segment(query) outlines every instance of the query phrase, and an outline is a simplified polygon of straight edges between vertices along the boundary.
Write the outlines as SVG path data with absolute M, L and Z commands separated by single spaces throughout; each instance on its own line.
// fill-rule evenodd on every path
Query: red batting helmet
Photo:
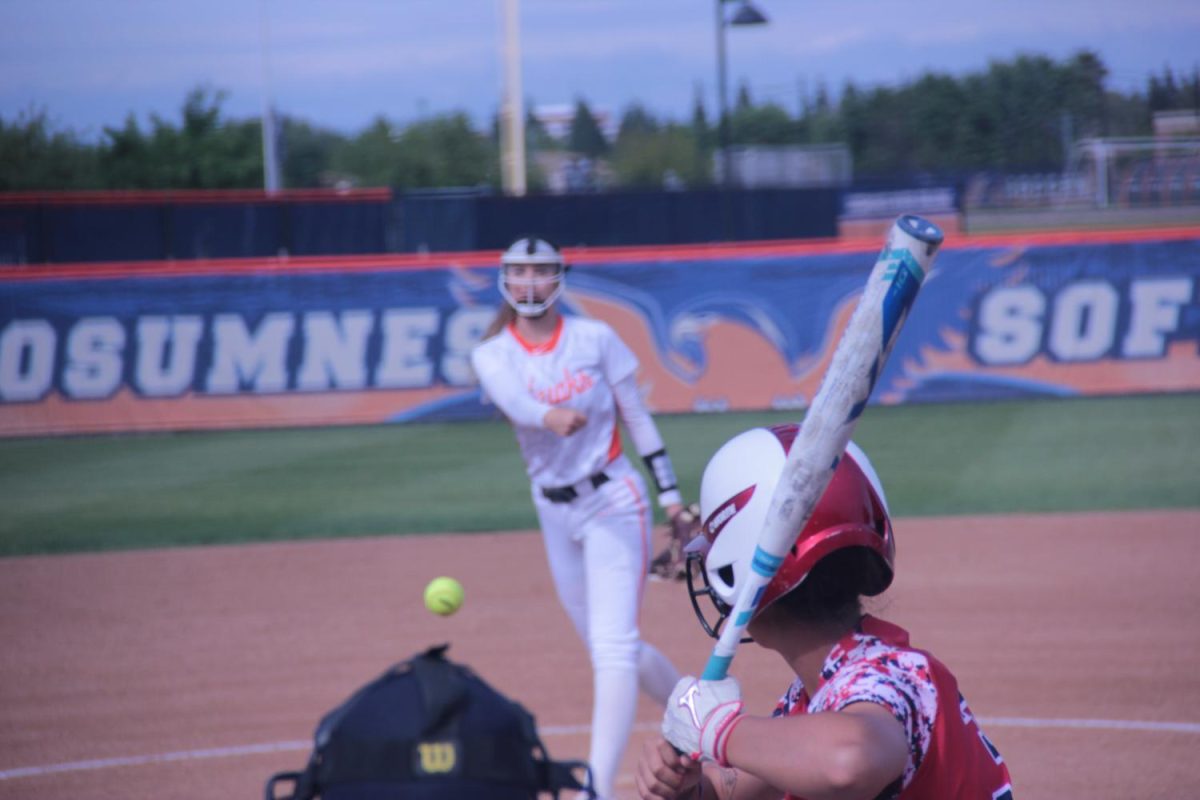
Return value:
M 735 603 L 745 575 L 750 573 L 752 558 L 787 455 L 800 427 L 795 423 L 754 429 L 735 436 L 717 451 L 706 466 L 701 482 L 700 501 L 703 535 L 692 544 L 687 580 L 694 607 L 703 627 L 715 637 Z M 850 443 L 820 501 L 761 598 L 755 614 L 800 585 L 819 561 L 835 550 L 851 547 L 865 547 L 881 561 L 881 579 L 863 589 L 863 594 L 877 595 L 887 588 L 893 578 L 895 548 L 892 527 L 879 478 L 862 450 Z M 696 598 L 708 594 L 720 615 L 715 625 L 708 624 Z M 696 589 L 694 575 L 698 563 L 705 586 Z

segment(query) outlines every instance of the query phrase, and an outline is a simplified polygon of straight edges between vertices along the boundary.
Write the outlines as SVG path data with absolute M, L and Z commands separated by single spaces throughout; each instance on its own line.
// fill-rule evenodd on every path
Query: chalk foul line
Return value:
M 170 753 L 86 760 L 42 766 L 25 767 L 0 771 L 0 781 L 68 772 L 95 770 L 170 762 L 237 757 L 266 753 L 312 749 L 312 741 L 295 741 L 179 751 Z
M 0 781 L 42 776 L 68 772 L 98 770 L 184 761 L 241 757 L 268 753 L 310 751 L 313 746 L 312 740 L 302 740 L 238 746 L 187 750 L 167 753 L 97 759 L 0 770 Z M 987 727 L 1092 729 L 1200 734 L 1200 723 L 1181 722 L 1093 719 L 1052 719 L 1013 717 L 980 717 L 978 722 Z M 544 738 L 558 736 L 583 735 L 590 732 L 590 724 L 540 726 L 538 732 Z M 658 730 L 659 722 L 642 722 L 633 726 L 636 731 Z

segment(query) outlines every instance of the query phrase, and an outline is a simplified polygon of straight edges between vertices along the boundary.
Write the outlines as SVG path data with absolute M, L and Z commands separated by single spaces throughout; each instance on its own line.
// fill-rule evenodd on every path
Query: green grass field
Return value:
M 499 422 L 285 430 L 0 440 L 0 556 L 261 540 L 526 528 L 535 526 L 529 489 L 511 432 Z M 894 514 L 899 516 L 1102 509 L 1200 507 L 1200 394 L 1133 397 L 874 407 L 862 419 L 854 438 L 867 450 L 883 479 Z M 795 419 L 794 413 L 760 413 L 660 416 L 658 421 L 688 499 L 696 498 L 703 463 L 724 440 L 745 428 Z

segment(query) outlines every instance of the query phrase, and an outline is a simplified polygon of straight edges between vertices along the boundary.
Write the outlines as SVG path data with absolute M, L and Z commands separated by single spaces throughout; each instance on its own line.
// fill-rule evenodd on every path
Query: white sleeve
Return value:
M 611 387 L 623 421 L 639 455 L 645 456 L 664 448 L 663 442 L 655 424 L 641 397 L 634 375 L 629 375 Z
M 603 349 L 602 354 L 605 377 L 610 385 L 614 386 L 635 374 L 638 367 L 637 357 L 617 334 L 609 327 L 605 326 L 606 335 L 603 339 Z
M 513 424 L 525 427 L 544 428 L 544 416 L 552 407 L 537 401 L 517 382 L 515 374 L 508 370 L 494 358 L 488 358 L 477 348 L 471 352 L 471 364 L 485 394 Z
M 622 419 L 638 454 L 642 457 L 656 485 L 659 505 L 664 507 L 682 503 L 673 468 L 663 442 L 655 424 L 641 397 L 634 374 L 630 374 L 611 386 Z

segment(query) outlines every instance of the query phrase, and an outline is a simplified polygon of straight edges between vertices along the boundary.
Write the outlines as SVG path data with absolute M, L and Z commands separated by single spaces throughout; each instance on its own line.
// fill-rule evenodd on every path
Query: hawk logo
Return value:
M 418 774 L 427 775 L 437 775 L 451 773 L 457 768 L 457 748 L 455 742 L 422 742 L 417 745 L 417 761 L 416 770 Z

